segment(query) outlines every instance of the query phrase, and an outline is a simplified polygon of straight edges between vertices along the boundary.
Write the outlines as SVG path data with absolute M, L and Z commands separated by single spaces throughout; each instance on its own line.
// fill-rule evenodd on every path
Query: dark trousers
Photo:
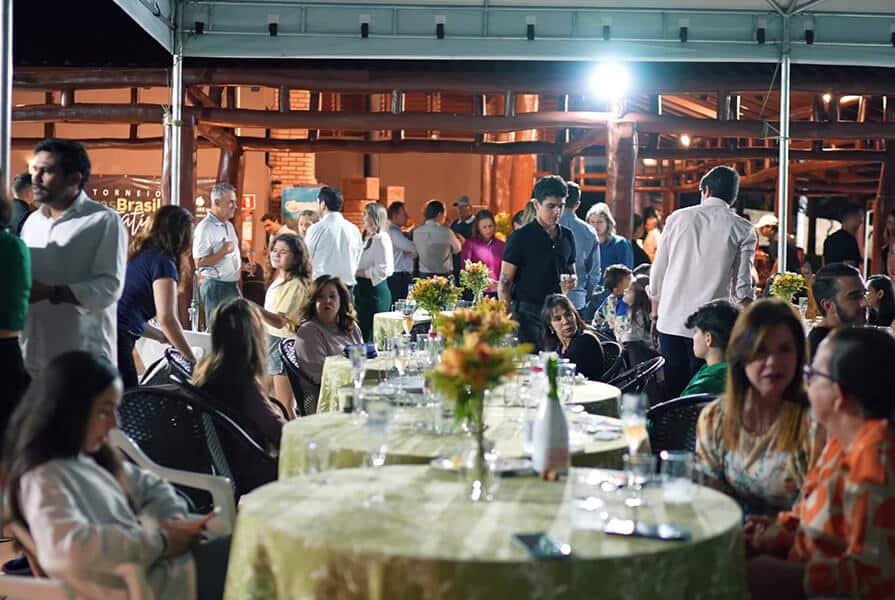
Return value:
M 122 380 L 125 389 L 136 387 L 139 382 L 136 366 L 133 357 L 133 351 L 137 338 L 124 331 L 119 329 L 117 336 L 117 357 L 118 367 Z
M 519 343 L 529 343 L 534 345 L 536 351 L 542 349 L 544 340 L 545 327 L 541 319 L 541 307 L 535 304 L 516 301 L 511 302 L 511 312 L 513 320 L 517 321 L 519 325 L 517 336 Z
M 4 386 L 0 394 L 0 439 L 3 439 L 3 434 L 12 414 L 25 394 L 32 380 L 25 369 L 18 338 L 13 336 L 12 338 L 0 338 L 0 385 Z
M 693 352 L 693 342 L 692 338 L 667 334 L 659 332 L 659 339 L 660 353 L 665 359 L 664 371 L 666 392 L 668 398 L 675 398 L 679 396 L 695 373 L 705 364 L 704 360 L 696 358 Z
M 408 288 L 412 281 L 412 275 L 410 272 L 402 271 L 397 271 L 387 279 L 389 289 L 391 293 L 392 301 L 396 301 L 400 299 L 406 299 L 408 294 Z
M 196 569 L 197 600 L 219 600 L 223 598 L 226 575 L 230 552 L 231 536 L 220 537 L 194 545 L 192 551 Z

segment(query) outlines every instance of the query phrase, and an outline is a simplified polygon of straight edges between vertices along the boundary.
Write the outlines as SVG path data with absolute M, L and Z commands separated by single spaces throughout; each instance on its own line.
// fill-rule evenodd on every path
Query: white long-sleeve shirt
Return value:
M 314 279 L 322 275 L 338 276 L 348 287 L 356 284 L 356 273 L 363 247 L 363 243 L 360 232 L 356 226 L 345 219 L 341 213 L 330 211 L 319 222 L 311 225 L 307 231 L 305 239 L 311 255 Z
M 196 597 L 195 565 L 190 553 L 162 560 L 163 542 L 157 523 L 162 520 L 186 518 L 188 508 L 169 484 L 156 476 L 126 463 L 122 467 L 135 506 L 132 510 L 121 486 L 113 476 L 90 457 L 83 454 L 77 457 L 52 460 L 26 473 L 20 481 L 20 506 L 36 546 L 38 563 L 50 576 L 64 580 L 75 589 L 78 597 L 99 600 L 126 600 L 127 592 L 121 579 L 114 576 L 114 568 L 125 563 L 135 563 L 146 569 L 147 579 L 157 598 L 181 598 L 187 600 Z
M 391 238 L 387 232 L 378 232 L 363 249 L 357 271 L 363 272 L 364 276 L 370 279 L 373 287 L 384 281 L 394 273 L 394 258 Z
M 394 258 L 394 272 L 404 272 L 413 273 L 414 269 L 414 256 L 417 252 L 416 248 L 413 242 L 406 236 L 398 225 L 390 223 L 388 231 L 392 243 Z
M 711 196 L 697 206 L 676 210 L 667 219 L 650 272 L 649 296 L 658 302 L 658 316 L 657 329 L 664 334 L 692 337 L 694 333 L 684 326 L 686 319 L 702 305 L 712 300 L 724 299 L 734 302 L 755 298 L 751 274 L 756 242 L 755 232 L 748 220 L 737 215 L 726 202 Z
M 23 338 L 24 357 L 27 370 L 35 378 L 55 356 L 70 350 L 83 350 L 108 359 L 113 364 L 117 364 L 117 302 L 123 290 L 126 266 L 127 234 L 119 216 L 112 209 L 90 199 L 82 191 L 69 208 L 57 219 L 52 218 L 46 206 L 29 215 L 22 229 L 22 238 L 31 251 L 32 279 L 50 286 L 68 286 L 78 301 L 78 305 L 67 303 L 52 304 L 47 300 L 31 304 Z

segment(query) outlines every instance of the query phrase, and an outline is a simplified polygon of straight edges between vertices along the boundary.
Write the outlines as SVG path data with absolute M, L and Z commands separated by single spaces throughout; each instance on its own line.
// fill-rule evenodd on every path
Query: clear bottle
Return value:
M 558 360 L 556 354 L 547 354 L 544 364 L 548 386 L 542 398 L 534 419 L 532 433 L 532 459 L 534 469 L 544 477 L 549 477 L 567 473 L 570 465 L 570 458 L 568 424 L 559 399 L 558 388 Z

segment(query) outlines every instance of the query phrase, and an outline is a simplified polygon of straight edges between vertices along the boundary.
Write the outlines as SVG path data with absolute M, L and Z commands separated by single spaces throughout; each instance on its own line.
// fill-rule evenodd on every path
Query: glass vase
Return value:
M 483 409 L 484 405 L 484 391 L 471 390 L 466 393 L 464 398 L 458 400 L 457 411 L 457 417 L 463 429 L 472 439 L 472 448 L 467 456 L 466 467 L 466 481 L 468 497 L 471 501 L 476 502 L 488 501 L 492 498 L 491 489 L 491 471 L 485 456 L 486 450 L 484 436 Z

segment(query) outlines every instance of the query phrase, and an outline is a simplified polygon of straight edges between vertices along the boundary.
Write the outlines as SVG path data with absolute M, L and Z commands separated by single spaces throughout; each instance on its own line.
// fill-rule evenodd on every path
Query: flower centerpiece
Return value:
M 428 376 L 434 388 L 446 396 L 456 401 L 455 417 L 458 423 L 466 425 L 468 430 L 475 436 L 475 455 L 469 472 L 472 485 L 469 497 L 475 501 L 487 499 L 487 471 L 484 454 L 483 415 L 485 391 L 498 385 L 505 376 L 514 372 L 517 360 L 532 350 L 530 345 L 507 347 L 500 345 L 504 338 L 516 329 L 517 325 L 507 313 L 504 301 L 487 298 L 473 308 L 458 309 L 451 315 L 439 314 L 435 320 L 436 331 L 444 338 L 446 346 L 441 361 Z
M 801 274 L 786 272 L 776 274 L 772 279 L 770 294 L 785 300 L 791 304 L 796 294 L 806 289 L 806 283 L 804 278 Z
M 490 269 L 485 263 L 477 261 L 475 262 L 467 259 L 463 268 L 460 273 L 460 283 L 462 287 L 472 292 L 475 300 L 476 304 L 480 303 L 483 297 L 484 291 L 496 283 L 490 276 Z
M 502 241 L 506 241 L 507 237 L 513 232 L 512 219 L 509 213 L 505 212 L 498 212 L 494 217 L 496 232 L 496 237 Z
M 453 285 L 448 278 L 441 276 L 435 276 L 424 279 L 417 278 L 408 296 L 430 314 L 433 318 L 441 312 L 449 309 L 454 306 L 461 296 L 461 290 Z

